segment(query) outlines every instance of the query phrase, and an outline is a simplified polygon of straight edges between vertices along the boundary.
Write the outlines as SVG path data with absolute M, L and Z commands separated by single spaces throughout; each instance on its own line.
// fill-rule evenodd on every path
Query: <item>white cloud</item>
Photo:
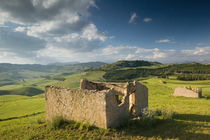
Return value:
M 54 37 L 49 44 L 52 46 L 62 47 L 63 48 L 67 49 L 71 49 L 72 52 L 85 51 L 91 51 L 95 49 L 99 49 L 101 47 L 101 43 L 103 43 L 108 38 L 102 33 L 100 33 L 94 24 L 89 24 L 89 25 L 85 27 L 80 31 L 82 32 L 76 33 L 66 34 L 59 36 Z
M 56 4 L 59 0 L 45 0 L 44 2 L 43 0 L 43 5 L 45 8 L 49 8 Z
M 90 7 L 97 7 L 94 0 L 15 0 L 15 2 L 11 2 L 7 0 L 1 0 L 0 9 L 0 62 L 27 63 L 46 63 L 58 61 L 62 62 L 77 61 L 100 61 L 111 62 L 124 59 L 130 60 L 139 59 L 143 59 L 152 61 L 169 62 L 181 62 L 189 60 L 194 61 L 201 61 L 210 60 L 210 47 L 199 47 L 192 49 L 186 49 L 178 51 L 156 48 L 145 48 L 137 46 L 122 45 L 116 46 L 109 45 L 104 47 L 104 44 L 109 44 L 105 41 L 113 37 L 106 36 L 105 32 L 100 32 L 94 23 L 88 21 L 90 15 L 89 10 Z M 130 18 L 129 23 L 134 23 L 137 17 L 137 13 L 133 13 Z M 173 43 L 168 39 L 155 41 L 158 43 Z M 149 22 L 153 19 L 145 18 L 143 22 Z
M 172 41 L 168 39 L 164 39 L 162 40 L 157 40 L 156 43 L 168 43 Z
M 140 59 L 144 59 L 153 60 L 153 61 L 157 59 L 162 59 L 167 57 L 167 52 L 172 52 L 169 50 L 161 50 L 157 48 L 150 49 L 137 47 L 138 46 L 108 46 L 102 50 L 102 54 L 105 56 L 113 58 L 114 57 L 117 57 L 117 58 L 118 59 L 114 58 L 117 60 L 120 58 L 120 59 L 133 60 Z M 120 57 L 119 58 L 118 56 L 120 55 Z
M 210 47 L 201 47 L 203 48 L 199 47 L 194 48 L 196 49 L 186 50 L 182 50 L 181 52 L 187 55 L 201 56 L 204 55 L 210 55 Z
M 89 52 L 100 48 L 102 42 L 106 41 L 108 37 L 104 33 L 99 31 L 94 23 L 88 22 L 88 16 L 90 16 L 89 9 L 91 7 L 97 7 L 94 0 L 17 0 L 13 3 L 6 0 L 2 0 L 0 6 L 0 17 L 1 15 L 0 24 L 2 24 L 0 31 L 0 46 L 4 51 L 6 50 L 16 54 L 17 56 L 21 57 L 35 60 L 40 58 L 38 54 L 47 49 L 51 51 L 49 46 L 54 48 L 58 48 L 65 51 L 70 50 L 71 53 L 81 53 L 89 51 Z M 13 24 L 6 32 L 6 27 L 3 29 L 4 24 L 9 22 Z M 56 59 L 57 57 L 56 53 L 51 53 L 54 54 Z M 44 59 L 47 60 L 46 56 Z M 50 58 L 52 56 L 48 55 Z M 42 63 L 40 60 L 38 62 Z
M 147 22 L 151 22 L 152 20 L 152 18 L 144 18 L 143 21 L 147 23 Z
M 134 53 L 139 53 L 152 52 L 158 48 L 153 49 L 149 49 L 141 48 L 137 48 L 136 52 Z
M 187 50 L 179 50 L 181 51 L 168 49 L 152 48 L 149 49 L 145 48 L 141 48 L 137 46 L 111 46 L 111 45 L 104 48 L 96 49 L 95 49 L 91 52 L 86 51 L 82 51 L 76 52 L 65 48 L 48 45 L 45 49 L 39 50 L 37 54 L 37 59 L 43 62 L 43 63 L 56 62 L 80 61 L 82 62 L 95 61 L 114 62 L 120 60 L 139 60 L 158 61 L 164 63 L 173 63 L 188 62 L 192 61 L 201 62 L 205 62 L 210 60 L 210 55 L 208 54 L 198 55 L 192 54 L 190 53 L 196 52 L 197 48 L 185 51 Z M 203 48 L 207 51 L 208 51 L 209 47 L 205 48 Z
M 135 60 L 136 59 L 136 55 L 134 54 L 128 54 L 125 58 L 125 60 Z
M 8 27 L 0 27 L 0 48 L 3 52 L 4 51 L 15 53 L 18 55 L 16 56 L 29 57 L 33 57 L 36 51 L 45 47 L 46 44 L 47 43 L 42 40 L 40 40 L 34 37 L 27 36 L 24 32 L 18 32 L 13 30 L 15 29 Z
M 18 32 L 23 32 L 27 29 L 24 27 L 18 26 L 20 27 L 15 28 L 15 31 Z
M 105 55 L 113 55 L 126 53 L 130 52 L 134 52 L 137 48 L 136 46 L 119 46 L 115 47 L 117 46 L 111 46 L 111 45 L 107 47 L 102 50 L 102 54 Z
M 57 18 L 63 14 L 76 14 L 84 16 L 86 16 L 90 15 L 88 11 L 89 7 L 95 7 L 95 3 L 94 0 L 15 0 L 17 1 L 11 3 L 10 1 L 6 0 L 1 0 L 0 11 L 0 13 L 4 13 L 4 18 L 5 16 L 7 17 L 3 19 L 7 21 L 9 21 L 8 20 L 12 22 L 26 24 L 26 23 L 31 24 L 38 23 L 41 21 L 49 21 L 53 20 Z
M 41 62 L 44 63 L 61 62 L 79 61 L 80 62 L 98 61 L 105 61 L 106 58 L 101 55 L 99 50 L 93 50 L 93 52 L 84 52 L 86 51 L 80 52 L 76 52 L 72 51 L 69 49 L 64 48 L 60 47 L 48 46 L 47 47 L 43 49 L 38 51 L 37 56 L 37 60 L 43 61 Z
M 74 42 L 74 41 L 79 39 L 80 37 L 81 36 L 77 33 L 71 33 L 73 34 L 69 34 L 58 37 L 54 37 L 54 39 L 55 41 L 60 43 L 65 42 Z
M 1 11 L 0 12 L 0 18 L 1 16 L 0 21 L 0 25 L 3 25 L 4 24 L 6 19 L 7 19 L 8 15 L 8 13 Z
M 129 23 L 134 23 L 136 18 L 137 18 L 137 14 L 134 12 L 131 16 L 129 20 Z
M 22 64 L 27 64 L 36 63 L 36 62 L 30 59 L 21 57 L 19 56 L 15 53 L 7 51 L 4 51 L 0 49 L 0 63 L 7 63 Z
M 166 56 L 167 56 L 165 52 L 153 52 L 153 58 L 155 59 L 162 58 L 166 58 Z
M 195 61 L 198 62 L 209 62 L 210 58 L 210 47 L 197 48 L 189 50 L 181 50 L 165 49 L 153 48 L 147 49 L 149 48 L 144 48 L 136 46 L 108 46 L 102 50 L 102 55 L 100 56 L 106 60 L 108 59 L 110 62 L 110 60 L 114 61 L 121 60 L 137 60 L 141 59 L 151 61 L 158 61 L 164 63 L 178 63 Z
M 89 41 L 95 40 L 99 40 L 104 42 L 105 41 L 107 37 L 101 33 L 99 33 L 95 25 L 94 24 L 90 24 L 86 27 L 85 27 L 81 36 L 83 38 L 88 40 Z

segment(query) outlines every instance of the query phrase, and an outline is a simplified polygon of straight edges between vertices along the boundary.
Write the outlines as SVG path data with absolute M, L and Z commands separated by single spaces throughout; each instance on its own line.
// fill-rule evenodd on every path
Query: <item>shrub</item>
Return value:
M 155 115 L 157 116 L 161 116 L 162 114 L 162 110 L 158 109 L 155 110 Z
M 176 113 L 170 110 L 166 110 L 164 109 L 162 110 L 158 109 L 155 111 L 155 115 L 160 117 L 165 120 L 169 120 L 173 119 L 176 114 Z
M 151 110 L 147 109 L 144 109 L 142 112 L 142 117 L 140 118 L 145 119 L 153 119 L 155 116 L 155 112 Z
M 66 121 L 62 118 L 64 117 L 58 116 L 55 117 L 48 123 L 48 127 L 51 129 L 60 129 L 65 123 Z
M 42 118 L 37 118 L 36 122 L 39 124 L 41 124 L 45 122 L 46 121 Z
M 163 119 L 170 120 L 174 118 L 176 114 L 176 113 L 170 110 L 162 110 L 161 113 L 161 117 L 162 115 Z
M 160 122 L 166 120 L 171 120 L 175 117 L 176 113 L 170 110 L 168 110 L 162 109 L 164 110 L 159 109 L 155 110 L 155 111 L 147 109 L 144 109 L 142 113 L 142 117 L 141 115 L 140 119 L 141 117 L 140 121 L 143 126 L 154 126 L 158 124 Z
M 63 81 L 67 80 L 63 77 L 54 77 L 53 80 Z
M 132 119 L 128 119 L 125 123 L 124 127 L 128 129 L 139 128 L 149 128 L 154 127 L 161 123 L 164 123 L 166 119 L 167 120 L 171 120 L 175 117 L 176 113 L 172 111 L 168 110 L 164 110 L 158 109 L 154 111 L 152 110 L 146 109 L 145 108 L 142 112 L 141 116 L 137 118 Z
M 148 127 L 155 126 L 156 125 L 158 121 L 156 117 L 156 112 L 152 110 L 146 109 L 144 109 L 142 113 L 142 117 L 141 115 L 140 119 L 141 117 L 140 121 L 140 125 L 145 126 L 143 127 Z

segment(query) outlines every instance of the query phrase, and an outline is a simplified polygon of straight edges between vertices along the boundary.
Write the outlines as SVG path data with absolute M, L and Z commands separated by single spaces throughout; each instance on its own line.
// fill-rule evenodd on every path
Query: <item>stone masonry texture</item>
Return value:
M 143 109 L 148 107 L 148 91 L 147 87 L 137 81 L 129 83 L 106 83 L 92 82 L 82 78 L 80 85 L 80 89 L 62 88 L 63 87 L 47 86 L 45 95 L 46 94 L 45 98 L 46 102 L 46 117 L 47 121 L 52 121 L 53 118 L 59 116 L 63 117 L 66 120 L 72 120 L 84 123 L 88 123 L 96 126 L 102 128 L 118 127 L 128 118 L 131 113 L 136 115 L 136 116 L 140 115 Z
M 202 89 L 200 88 L 193 88 L 181 87 L 177 87 L 174 92 L 173 96 L 181 96 L 195 98 L 201 98 L 202 96 Z

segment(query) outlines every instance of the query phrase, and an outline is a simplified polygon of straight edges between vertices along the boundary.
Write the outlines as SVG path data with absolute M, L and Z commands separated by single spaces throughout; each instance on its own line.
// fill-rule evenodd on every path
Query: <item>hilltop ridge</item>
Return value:
M 127 60 L 122 60 L 115 62 L 111 64 L 107 64 L 103 65 L 98 68 L 95 69 L 104 70 L 119 69 L 121 68 L 130 67 L 130 68 L 133 67 L 150 66 L 155 65 L 161 65 L 161 63 L 157 62 L 153 62 L 141 60 L 129 60 L 131 61 Z

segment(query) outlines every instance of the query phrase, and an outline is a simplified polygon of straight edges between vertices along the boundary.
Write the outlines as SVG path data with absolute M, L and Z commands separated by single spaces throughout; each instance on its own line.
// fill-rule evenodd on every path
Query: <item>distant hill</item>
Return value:
M 35 78 L 39 78 L 53 75 L 57 74 L 61 74 L 64 73 L 64 75 L 73 74 L 73 73 L 82 72 L 88 69 L 93 68 L 99 67 L 105 64 L 106 63 L 100 62 L 90 62 L 86 63 L 70 64 L 61 64 L 49 65 L 31 64 L 14 64 L 4 63 L 0 63 L 0 86 L 9 85 L 11 85 L 15 82 L 13 81 L 28 79 Z
M 29 96 L 33 96 L 44 93 L 44 91 L 40 89 L 33 87 L 20 87 L 22 88 L 17 88 L 9 90 L 0 90 L 0 95 L 20 95 Z
M 124 68 L 129 67 L 127 68 L 131 67 L 135 67 L 148 66 L 156 65 L 160 65 L 162 63 L 156 62 L 152 62 L 141 60 L 135 60 L 131 61 L 121 60 L 122 61 L 118 61 L 114 63 L 110 64 L 106 64 L 96 69 L 104 70 L 108 70 L 117 69 Z
M 79 64 L 81 62 L 53 62 L 55 63 L 50 63 L 46 65 L 58 65 L 56 66 L 62 65 L 66 65 Z
M 99 62 L 89 62 L 87 63 L 70 64 L 64 64 L 60 65 L 62 64 L 56 65 L 58 64 L 52 65 L 53 64 L 49 65 L 33 64 L 16 64 L 4 63 L 0 63 L 0 72 L 4 72 L 15 71 L 27 70 L 39 72 L 53 72 L 51 73 L 57 72 L 61 72 L 66 70 L 67 69 L 71 70 L 75 68 L 80 68 L 80 67 L 84 69 L 87 69 L 91 67 L 98 67 L 107 63 Z
M 206 80 L 210 79 L 210 65 L 206 64 L 202 64 L 193 62 L 194 63 L 176 64 L 164 65 L 160 63 L 156 62 L 140 61 L 119 61 L 112 64 L 107 64 L 102 66 L 98 68 L 95 69 L 97 70 L 101 70 L 106 72 L 103 77 L 105 79 L 108 81 L 127 81 L 142 77 L 155 76 L 166 78 L 169 76 L 175 76 L 180 80 L 191 80 L 189 81 L 196 80 Z

